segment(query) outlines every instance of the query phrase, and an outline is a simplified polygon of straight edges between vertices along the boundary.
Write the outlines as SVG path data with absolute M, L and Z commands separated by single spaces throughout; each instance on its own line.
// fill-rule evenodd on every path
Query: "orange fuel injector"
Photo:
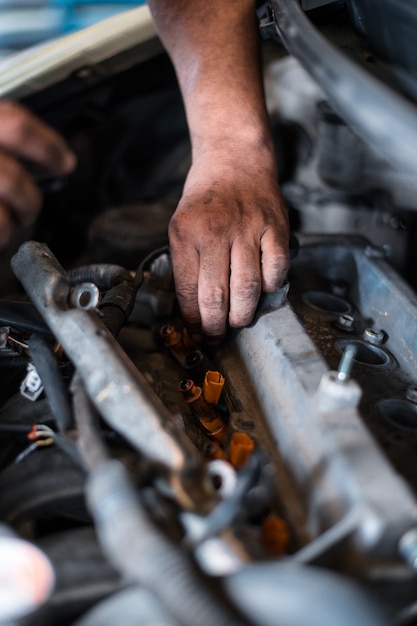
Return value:
M 165 345 L 170 351 L 180 365 L 184 366 L 187 357 L 196 350 L 196 345 L 185 328 L 180 332 L 171 324 L 164 324 L 160 330 L 160 335 Z
M 223 444 L 227 435 L 227 430 L 225 422 L 215 407 L 215 405 L 219 400 L 224 383 L 224 378 L 217 372 L 212 372 L 208 371 L 206 375 L 202 388 L 195 385 L 191 379 L 183 379 L 179 384 L 179 390 L 183 395 L 184 400 L 189 404 L 192 411 L 202 425 L 209 436 Z M 205 393 L 207 393 L 208 399 L 206 398 Z

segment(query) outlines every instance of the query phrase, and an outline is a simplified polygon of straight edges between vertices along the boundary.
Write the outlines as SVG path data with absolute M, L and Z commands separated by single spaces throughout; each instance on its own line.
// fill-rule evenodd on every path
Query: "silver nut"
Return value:
M 414 569 L 417 569 L 417 529 L 413 528 L 404 533 L 399 542 L 398 548 L 400 554 L 405 561 L 409 565 Z
M 417 404 L 417 385 L 410 385 L 406 390 L 405 395 L 407 400 L 411 401 L 415 404 Z
M 338 317 L 337 324 L 337 325 L 340 329 L 347 330 L 352 330 L 353 328 L 354 319 L 353 316 L 347 314 L 343 314 Z
M 385 342 L 387 337 L 386 333 L 382 330 L 378 330 L 370 328 L 364 330 L 363 335 L 363 339 L 367 342 L 371 344 L 376 346 L 381 345 Z

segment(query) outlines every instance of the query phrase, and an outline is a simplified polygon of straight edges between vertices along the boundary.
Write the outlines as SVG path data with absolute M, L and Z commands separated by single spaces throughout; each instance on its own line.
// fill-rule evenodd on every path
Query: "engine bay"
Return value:
M 277 149 L 281 185 L 292 222 L 291 267 L 282 289 L 261 299 L 255 319 L 246 329 L 230 330 L 223 345 L 196 344 L 184 327 L 176 300 L 166 229 L 179 198 L 190 161 L 190 143 L 178 86 L 167 56 L 153 45 L 148 59 L 136 47 L 23 97 L 24 103 L 62 132 L 78 156 L 79 168 L 65 181 L 38 176 L 46 198 L 37 225 L 20 234 L 1 259 L 2 291 L 0 302 L 0 540 L 1 560 L 0 623 L 32 626 L 136 624 L 286 624 L 296 626 L 414 624 L 416 619 L 417 516 L 415 458 L 417 430 L 417 301 L 413 268 L 415 244 L 415 183 L 411 171 L 402 171 L 362 139 L 294 57 L 269 40 L 264 45 L 265 90 Z M 312 0 L 313 18 L 326 33 L 332 20 L 340 28 L 340 13 L 321 8 Z

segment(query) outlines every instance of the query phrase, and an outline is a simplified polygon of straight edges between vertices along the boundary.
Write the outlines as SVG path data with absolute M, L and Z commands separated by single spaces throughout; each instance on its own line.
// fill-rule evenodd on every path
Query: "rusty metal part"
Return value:
M 172 481 L 184 504 L 193 507 L 193 493 L 197 499 L 208 498 L 210 487 L 193 447 L 183 433 L 176 429 L 168 411 L 131 362 L 95 312 L 71 307 L 71 284 L 66 273 L 46 245 L 36 242 L 25 242 L 13 258 L 12 268 L 41 314 L 75 366 L 84 383 L 87 394 L 98 412 L 112 428 L 123 436 L 148 459 L 164 468 L 176 478 Z

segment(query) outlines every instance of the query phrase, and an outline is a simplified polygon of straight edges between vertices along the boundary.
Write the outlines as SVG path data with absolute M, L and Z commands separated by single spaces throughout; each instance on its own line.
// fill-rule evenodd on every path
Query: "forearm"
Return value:
M 243 143 L 254 150 L 272 154 L 272 149 L 264 98 L 259 58 L 258 35 L 255 13 L 255 4 L 253 0 L 232 0 L 228 2 L 212 0 L 148 0 L 159 34 L 175 66 L 184 100 L 192 141 L 194 158 L 206 150 L 226 147 L 230 150 Z
M 278 187 L 275 157 L 263 91 L 254 0 L 148 0 L 161 39 L 175 66 L 185 105 L 192 143 L 192 166 L 186 180 L 182 197 L 169 226 L 170 248 L 178 299 L 184 320 L 191 332 L 201 332 L 212 340 L 220 340 L 226 332 L 227 324 L 238 327 L 248 324 L 253 318 L 261 290 L 272 293 L 283 282 L 287 268 L 288 226 L 285 208 Z

